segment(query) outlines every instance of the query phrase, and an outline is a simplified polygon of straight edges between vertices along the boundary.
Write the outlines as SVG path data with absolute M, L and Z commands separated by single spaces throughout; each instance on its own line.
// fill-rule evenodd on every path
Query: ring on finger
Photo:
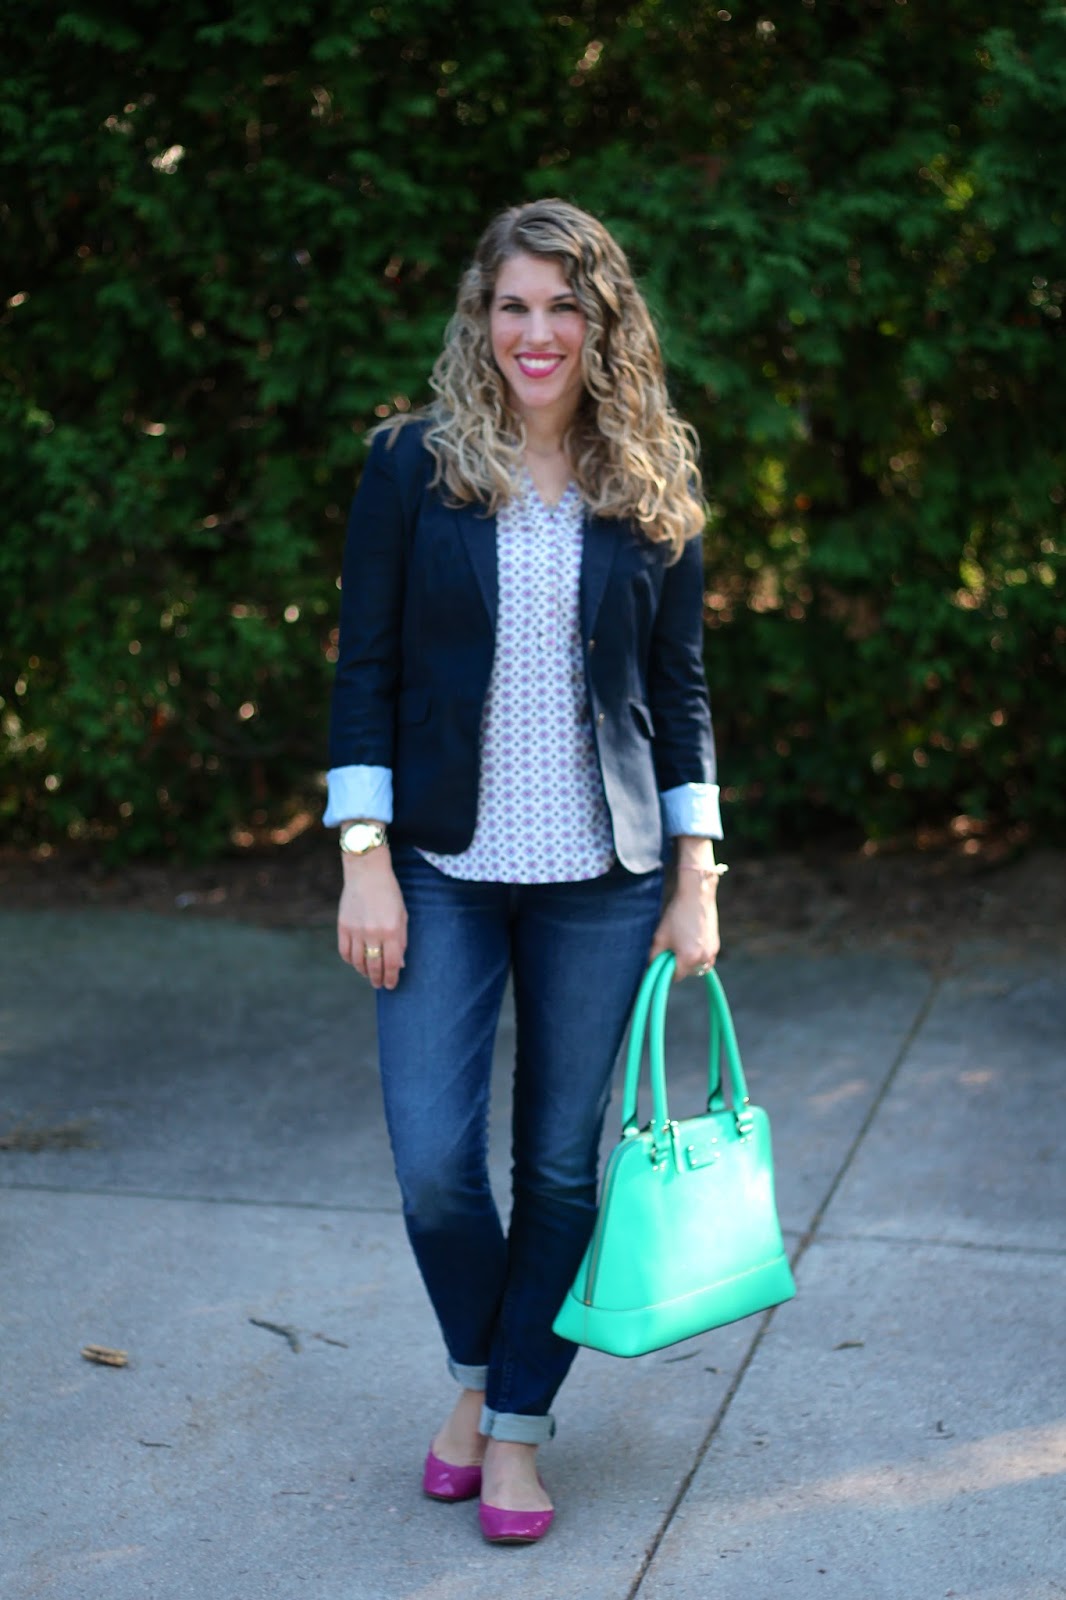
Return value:
M 364 948 L 365 956 L 369 959 L 381 958 L 382 954 L 382 946 L 378 945 L 366 945 Z

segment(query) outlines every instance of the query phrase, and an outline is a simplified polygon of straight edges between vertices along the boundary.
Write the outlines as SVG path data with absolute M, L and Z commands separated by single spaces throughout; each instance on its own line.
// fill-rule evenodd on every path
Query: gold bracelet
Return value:
M 710 867 L 699 867 L 685 863 L 677 863 L 677 871 L 682 870 L 699 873 L 702 882 L 712 879 L 716 881 L 729 870 L 728 863 L 718 862 Z

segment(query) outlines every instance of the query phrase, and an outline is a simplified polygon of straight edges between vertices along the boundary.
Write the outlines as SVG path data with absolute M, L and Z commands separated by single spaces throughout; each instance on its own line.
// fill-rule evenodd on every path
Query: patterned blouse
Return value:
M 542 501 L 527 473 L 523 495 L 502 507 L 497 516 L 498 610 L 494 663 L 483 713 L 477 825 L 469 848 L 458 854 L 420 853 L 445 874 L 461 879 L 517 883 L 546 883 L 590 879 L 605 873 L 615 862 L 612 831 L 596 750 L 585 681 L 579 607 L 584 505 L 573 482 L 554 507 Z

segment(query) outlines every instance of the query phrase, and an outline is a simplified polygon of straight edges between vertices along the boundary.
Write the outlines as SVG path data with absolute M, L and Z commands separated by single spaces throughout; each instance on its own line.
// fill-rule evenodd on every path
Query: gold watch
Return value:
M 363 820 L 355 820 L 341 829 L 339 837 L 339 844 L 342 852 L 358 856 L 363 856 L 384 844 L 388 838 L 385 824 Z

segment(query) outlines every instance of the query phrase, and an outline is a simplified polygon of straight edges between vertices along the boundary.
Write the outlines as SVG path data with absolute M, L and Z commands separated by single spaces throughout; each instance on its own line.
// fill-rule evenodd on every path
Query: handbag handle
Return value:
M 667 1133 L 671 1125 L 666 1092 L 664 1035 L 666 1010 L 677 960 L 671 951 L 661 952 L 645 973 L 633 1010 L 627 1055 L 623 1101 L 622 1126 L 623 1138 L 637 1133 L 637 1104 L 644 1040 L 648 1034 L 653 1113 L 652 1131 Z M 719 978 L 713 968 L 704 975 L 709 1007 L 710 1047 L 708 1074 L 708 1111 L 724 1110 L 720 1065 L 723 1048 L 730 1082 L 730 1098 L 739 1136 L 743 1137 L 752 1127 L 748 1093 L 731 1013 Z

